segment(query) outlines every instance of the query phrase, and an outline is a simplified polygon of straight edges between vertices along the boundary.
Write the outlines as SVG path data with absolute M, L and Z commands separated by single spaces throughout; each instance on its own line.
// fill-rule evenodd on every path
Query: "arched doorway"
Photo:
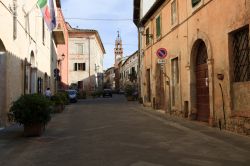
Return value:
M 6 107 L 6 79 L 7 81 L 6 76 L 6 50 L 4 45 L 1 39 L 0 40 L 0 77 L 1 75 L 0 80 L 0 87 L 1 91 L 0 96 L 0 127 L 4 125 L 5 123 L 6 118 L 5 116 L 5 112 L 4 114 Z
M 196 102 L 197 116 L 197 120 L 207 122 L 209 121 L 210 113 L 209 93 L 209 81 L 208 83 L 209 78 L 208 69 L 208 65 L 207 61 L 208 59 L 207 48 L 203 40 L 198 40 L 196 44 L 196 51 L 194 67 L 195 74 L 196 92 Z

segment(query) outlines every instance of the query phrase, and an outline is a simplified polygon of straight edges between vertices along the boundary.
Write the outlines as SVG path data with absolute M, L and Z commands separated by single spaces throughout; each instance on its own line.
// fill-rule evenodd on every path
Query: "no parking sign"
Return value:
M 163 59 L 167 57 L 167 50 L 164 48 L 159 48 L 156 53 L 156 55 L 159 57 L 157 58 Z

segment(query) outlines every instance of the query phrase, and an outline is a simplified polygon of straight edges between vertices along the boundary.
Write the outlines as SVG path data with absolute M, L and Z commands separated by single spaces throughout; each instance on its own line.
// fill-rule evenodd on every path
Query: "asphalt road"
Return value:
M 113 98 L 103 98 L 82 100 L 75 104 L 69 105 L 63 113 L 54 115 L 43 136 L 34 138 L 26 138 L 22 136 L 22 126 L 16 126 L 0 131 L 0 166 L 179 166 L 239 166 L 250 166 L 250 138 L 219 130 L 199 123 L 166 116 L 158 112 L 143 108 L 136 102 L 127 102 L 123 96 L 118 95 L 114 95 Z

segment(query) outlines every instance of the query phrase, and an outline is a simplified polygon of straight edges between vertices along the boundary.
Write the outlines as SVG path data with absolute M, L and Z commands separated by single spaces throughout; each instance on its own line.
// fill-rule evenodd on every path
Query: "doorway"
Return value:
M 209 95 L 209 84 L 208 79 L 209 81 L 208 74 L 208 69 L 207 58 L 208 60 L 207 49 L 205 43 L 202 41 L 200 41 L 197 47 L 196 61 L 195 66 L 196 86 L 196 100 L 197 116 L 197 120 L 207 122 L 209 121 L 210 112 Z

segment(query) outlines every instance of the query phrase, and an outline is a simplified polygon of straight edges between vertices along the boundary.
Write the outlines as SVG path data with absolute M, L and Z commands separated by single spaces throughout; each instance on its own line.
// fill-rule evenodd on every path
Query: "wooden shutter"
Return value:
M 158 18 L 156 20 L 156 34 L 158 38 L 161 34 L 161 19 L 159 15 Z

